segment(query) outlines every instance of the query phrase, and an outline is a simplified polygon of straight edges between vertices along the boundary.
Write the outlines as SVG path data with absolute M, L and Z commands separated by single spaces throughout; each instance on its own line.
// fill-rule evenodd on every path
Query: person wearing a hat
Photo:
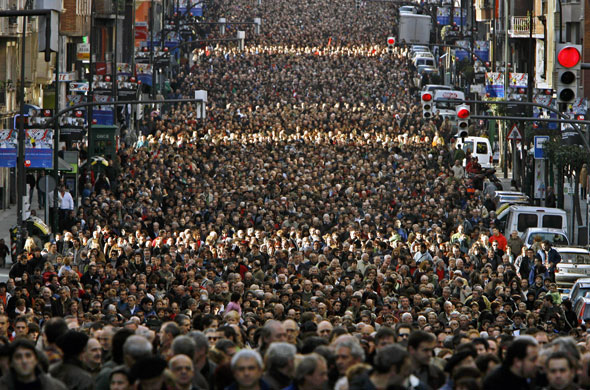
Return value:
M 86 347 L 89 337 L 84 333 L 73 330 L 70 330 L 58 338 L 57 343 L 58 347 L 63 351 L 63 361 L 52 366 L 49 371 L 52 376 L 62 382 L 71 390 L 92 390 L 94 387 L 94 381 L 92 376 L 83 366 L 81 359 L 83 353 Z

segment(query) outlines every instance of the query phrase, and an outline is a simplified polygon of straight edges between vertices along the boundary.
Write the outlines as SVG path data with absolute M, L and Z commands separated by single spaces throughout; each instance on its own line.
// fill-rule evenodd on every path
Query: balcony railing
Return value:
M 528 16 L 512 16 L 511 19 L 511 23 L 509 31 L 510 36 L 514 38 L 525 38 L 529 37 L 530 31 L 530 25 Z M 532 34 L 534 38 L 542 38 L 544 34 L 544 29 L 542 24 L 535 16 L 533 19 L 533 29 Z

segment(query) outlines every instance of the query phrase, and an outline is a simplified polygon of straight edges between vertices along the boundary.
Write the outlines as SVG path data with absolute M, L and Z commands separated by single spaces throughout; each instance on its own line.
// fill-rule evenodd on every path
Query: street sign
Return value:
M 52 176 L 46 175 L 38 179 L 38 184 L 37 182 L 38 189 L 42 192 L 49 192 L 53 191 L 56 187 L 56 182 L 55 180 Z
M 81 43 L 77 44 L 77 60 L 80 61 L 89 61 L 90 59 L 90 44 L 88 43 Z
M 512 140 L 521 140 L 522 138 L 522 136 L 516 124 L 514 124 L 509 132 L 507 136 L 507 139 Z
M 546 154 L 544 149 L 543 144 L 551 138 L 548 136 L 534 136 L 534 159 L 546 159 Z

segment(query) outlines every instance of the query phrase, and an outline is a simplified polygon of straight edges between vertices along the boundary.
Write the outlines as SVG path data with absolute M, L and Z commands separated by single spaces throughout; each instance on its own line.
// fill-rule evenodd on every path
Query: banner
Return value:
M 457 49 L 455 49 L 455 56 L 457 61 L 461 61 L 465 59 L 469 59 L 470 57 L 470 52 L 465 50 Z M 463 47 L 467 49 L 470 49 L 470 42 L 465 40 L 461 40 L 456 42 L 456 45 L 459 46 Z
M 43 168 L 50 169 L 53 165 L 53 129 L 48 128 L 46 129 L 29 129 L 26 131 L 25 142 L 25 159 L 28 160 L 30 165 L 27 167 L 34 168 Z
M 152 84 L 152 68 L 151 64 L 148 64 L 136 63 L 136 72 L 138 80 L 139 80 L 144 84 L 151 86 Z
M 175 7 L 176 12 L 178 12 L 184 14 L 187 12 L 190 3 L 191 7 L 190 12 L 193 16 L 201 17 L 203 14 L 202 4 L 201 0 L 180 0 L 177 8 Z
M 528 86 L 528 74 L 526 73 L 509 73 L 509 87 L 514 88 L 527 88 Z
M 552 107 L 557 109 L 556 101 L 549 95 L 544 95 L 538 94 L 533 96 L 533 102 L 539 104 Z M 534 106 L 533 109 L 533 116 L 538 118 L 539 117 L 557 118 L 557 114 L 542 108 Z M 558 122 L 546 122 L 544 123 L 536 122 L 532 125 L 536 125 L 538 127 L 543 127 L 552 130 L 558 130 Z
M 486 72 L 485 77 L 486 83 L 486 93 L 489 97 L 504 98 L 504 74 L 499 72 Z
M 86 81 L 80 81 L 76 82 L 70 82 L 69 84 L 69 88 L 71 92 L 83 92 L 85 93 L 89 91 L 89 83 Z
M 450 23 L 450 8 L 444 7 L 441 7 L 437 8 L 437 20 L 438 24 L 442 26 L 451 24 Z
M 0 167 L 12 168 L 16 167 L 17 147 L 17 131 L 10 129 L 0 129 Z
M 46 129 L 25 129 L 25 163 L 28 168 L 43 168 L 50 169 L 53 165 L 53 129 L 50 128 Z M 0 167 L 5 167 L 12 168 L 16 167 L 17 153 L 17 135 L 18 131 L 10 129 L 2 129 L 0 132 Z
M 490 43 L 489 41 L 475 41 L 475 46 L 474 51 L 479 60 L 484 61 L 489 61 L 489 57 Z

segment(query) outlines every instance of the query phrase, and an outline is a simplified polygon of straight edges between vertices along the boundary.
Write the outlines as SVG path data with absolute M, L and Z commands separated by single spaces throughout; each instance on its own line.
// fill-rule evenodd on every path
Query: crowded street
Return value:
M 590 339 L 584 322 L 574 310 L 574 302 L 556 284 L 557 253 L 545 242 L 527 246 L 519 236 L 501 229 L 491 191 L 475 186 L 461 163 L 472 158 L 456 146 L 455 130 L 437 114 L 424 119 L 419 95 L 427 80 L 411 61 L 410 45 L 386 46 L 399 7 L 392 2 L 309 0 L 216 0 L 203 10 L 205 20 L 246 20 L 262 17 L 260 35 L 247 27 L 243 51 L 233 42 L 206 43 L 186 51 L 172 69 L 163 104 L 148 109 L 135 130 L 122 131 L 116 155 L 102 171 L 81 173 L 79 207 L 59 210 L 59 233 L 43 246 L 29 238 L 11 266 L 7 282 L 0 282 L 0 389 L 169 390 L 283 390 L 491 390 L 590 389 Z M 197 103 L 165 103 L 166 99 L 190 99 L 198 89 L 207 91 L 206 119 L 197 115 Z M 208 40 L 223 38 L 217 26 L 206 30 Z M 58 182 L 60 203 L 70 191 Z M 234 36 L 238 27 L 228 24 L 225 34 Z M 481 135 L 476 122 L 469 135 Z M 83 155 L 85 147 L 81 141 L 76 146 Z

